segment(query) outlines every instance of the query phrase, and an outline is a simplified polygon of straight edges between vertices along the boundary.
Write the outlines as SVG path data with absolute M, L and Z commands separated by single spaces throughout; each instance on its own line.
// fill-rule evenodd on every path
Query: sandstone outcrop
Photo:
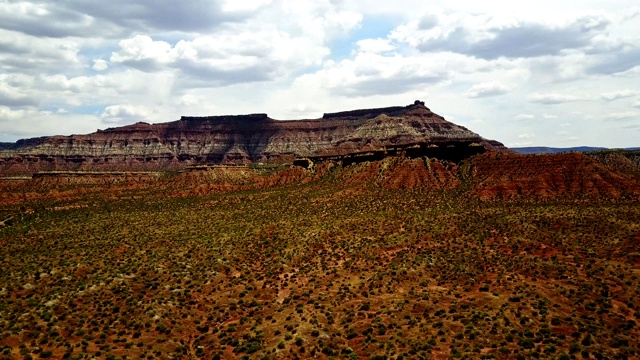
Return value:
M 21 140 L 14 144 L 2 144 L 0 151 L 0 174 L 4 176 L 32 174 L 43 171 L 150 171 L 182 169 L 189 165 L 206 164 L 292 163 L 296 158 L 306 157 L 319 159 L 363 156 L 360 160 L 375 160 L 387 155 L 402 152 L 435 157 L 466 157 L 481 152 L 506 149 L 499 142 L 487 140 L 465 128 L 449 122 L 431 111 L 420 100 L 410 106 L 358 110 L 325 114 L 322 119 L 286 121 L 274 120 L 264 114 L 200 117 L 183 117 L 177 121 L 155 124 L 141 123 L 103 130 L 88 135 L 54 136 Z

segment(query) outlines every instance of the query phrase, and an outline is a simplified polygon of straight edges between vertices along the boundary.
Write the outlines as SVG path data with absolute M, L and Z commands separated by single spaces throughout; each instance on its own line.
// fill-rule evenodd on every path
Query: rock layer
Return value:
M 325 114 L 322 119 L 287 121 L 273 120 L 265 114 L 201 117 L 183 117 L 177 121 L 157 124 L 137 123 L 132 125 L 108 129 L 85 135 L 57 136 L 21 140 L 14 144 L 3 144 L 0 150 L 0 175 L 24 175 L 44 171 L 152 171 L 181 169 L 188 165 L 209 164 L 290 163 L 297 158 L 341 157 L 370 152 L 384 154 L 390 149 L 395 152 L 418 147 L 429 151 L 428 156 L 446 157 L 451 154 L 464 157 L 487 151 L 506 149 L 499 142 L 487 140 L 463 127 L 449 122 L 431 111 L 420 100 L 409 106 L 359 110 Z

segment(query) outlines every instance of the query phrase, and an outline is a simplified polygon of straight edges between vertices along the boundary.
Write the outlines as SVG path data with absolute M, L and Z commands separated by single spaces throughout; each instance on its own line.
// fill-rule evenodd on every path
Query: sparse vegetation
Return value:
M 12 218 L 10 225 L 0 228 L 0 241 L 4 261 L 0 275 L 0 358 L 80 358 L 85 355 L 108 358 L 226 358 L 321 357 L 350 358 L 580 358 L 632 358 L 640 356 L 639 297 L 640 208 L 636 200 L 609 201 L 581 199 L 496 201 L 482 202 L 459 190 L 386 190 L 373 183 L 350 185 L 343 177 L 357 171 L 356 166 L 346 169 L 337 167 L 309 183 L 217 194 L 168 193 L 151 187 L 45 194 L 2 208 L 0 219 Z

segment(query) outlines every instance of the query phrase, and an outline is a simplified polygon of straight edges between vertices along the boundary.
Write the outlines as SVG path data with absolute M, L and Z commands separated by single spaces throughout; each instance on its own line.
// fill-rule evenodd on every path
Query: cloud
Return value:
M 587 47 L 593 38 L 605 32 L 610 24 L 609 20 L 601 16 L 590 16 L 578 18 L 567 24 L 559 26 L 553 26 L 537 22 L 525 21 L 514 21 L 495 25 L 495 19 L 485 15 L 470 15 L 451 14 L 447 15 L 438 15 L 438 20 L 430 19 L 425 27 L 421 20 L 410 23 L 395 30 L 392 36 L 396 40 L 407 42 L 423 52 L 433 52 L 446 51 L 460 53 L 488 60 L 497 59 L 501 57 L 510 58 L 531 58 L 552 55 L 558 55 L 569 49 L 577 49 Z
M 623 48 L 604 55 L 591 66 L 588 69 L 589 73 L 593 74 L 610 75 L 625 72 L 640 67 L 640 44 L 628 44 Z
M 477 98 L 494 96 L 506 94 L 510 91 L 510 88 L 498 81 L 491 81 L 473 85 L 465 94 L 468 98 Z
M 386 39 L 377 38 L 375 39 L 365 39 L 357 41 L 357 45 L 360 52 L 378 53 L 382 53 L 392 51 L 396 48 L 390 43 L 390 40 Z
M 19 2 L 0 2 L 0 21 L 2 28 L 15 31 L 34 36 L 56 38 L 74 36 L 87 36 L 91 34 L 97 35 L 96 18 L 69 8 L 65 8 L 62 1 L 54 3 L 21 1 Z
M 5 106 L 0 106 L 0 125 L 2 129 L 1 136 L 8 140 L 14 141 L 20 138 L 24 138 L 49 135 L 69 135 L 75 133 L 87 133 L 95 130 L 100 126 L 99 122 L 95 117 L 83 115 L 68 114 L 48 111 L 42 111 L 29 108 L 15 109 Z
M 108 2 L 89 2 L 81 0 L 68 0 L 64 2 L 70 7 L 77 9 L 97 18 L 103 19 L 129 29 L 135 29 L 145 31 L 155 30 L 191 32 L 205 32 L 230 21 L 239 21 L 246 17 L 231 13 L 224 13 L 221 8 L 219 2 L 206 0 L 194 0 L 187 2 L 178 2 L 171 0 L 156 0 L 152 2 L 143 1 L 115 0 Z
M 527 120 L 531 120 L 535 119 L 535 116 L 530 114 L 520 114 L 514 117 L 515 120 L 523 121 Z
M 529 102 L 547 105 L 552 105 L 557 104 L 577 101 L 582 100 L 578 97 L 574 96 L 555 93 L 550 93 L 546 94 L 535 94 L 529 97 Z
M 95 59 L 93 64 L 92 69 L 98 71 L 102 71 L 107 70 L 109 66 L 107 61 L 106 61 L 102 59 Z
M 24 93 L 20 87 L 14 87 L 10 85 L 8 81 L 12 81 L 12 78 L 8 76 L 0 74 L 0 105 L 12 107 L 33 106 L 38 105 L 38 101 Z
M 632 111 L 627 111 L 629 112 L 624 112 L 614 113 L 607 115 L 604 118 L 605 121 L 628 121 L 633 120 L 640 119 L 640 113 Z
M 235 12 L 254 11 L 270 4 L 274 1 L 270 0 L 245 0 L 241 1 L 233 0 L 225 0 L 222 7 L 223 11 L 228 12 Z
M 523 142 L 512 142 L 508 144 L 508 147 L 512 148 L 523 147 L 531 146 L 533 145 L 533 141 L 525 141 Z
M 181 105 L 186 106 L 194 106 L 200 104 L 201 100 L 199 97 L 191 94 L 186 94 L 182 96 L 181 96 L 179 101 Z
M 607 101 L 612 101 L 616 100 L 635 96 L 640 95 L 640 91 L 635 90 L 625 89 L 626 90 L 622 90 L 613 92 L 604 93 L 601 95 L 602 99 L 606 100 Z
M 423 16 L 419 19 L 418 25 L 418 29 L 423 30 L 429 30 L 434 28 L 439 24 L 439 20 L 437 15 L 433 14 L 427 14 Z
M 310 44 L 300 38 L 291 38 L 288 34 L 275 31 L 258 34 L 246 33 L 227 33 L 215 37 L 207 36 L 198 37 L 190 41 L 180 40 L 174 47 L 164 41 L 157 41 L 146 35 L 138 35 L 130 39 L 122 40 L 119 44 L 120 50 L 111 54 L 110 63 L 120 64 L 146 72 L 170 71 L 174 70 L 192 78 L 184 81 L 193 86 L 221 86 L 236 83 L 266 81 L 294 70 L 320 64 L 323 58 L 329 54 L 329 50 L 322 46 Z
M 521 139 L 531 139 L 536 137 L 536 134 L 534 133 L 525 133 L 518 135 L 518 138 Z
M 0 89 L 0 105 L 8 106 L 12 107 L 31 106 L 35 106 L 39 104 L 36 100 L 24 95 L 15 94 L 6 92 L 4 89 Z
M 124 104 L 119 105 L 112 105 L 105 108 L 101 116 L 102 121 L 109 123 L 130 123 L 148 120 L 152 112 L 147 108 L 143 106 L 139 106 Z
M 398 55 L 387 56 L 371 53 L 358 53 L 353 60 L 349 59 L 336 63 L 329 64 L 319 71 L 299 77 L 294 83 L 294 87 L 318 87 L 326 89 L 335 95 L 351 97 L 357 97 L 390 94 L 400 94 L 410 90 L 436 84 L 446 80 L 449 76 L 446 70 L 438 63 L 427 63 L 416 58 L 409 58 Z
M 12 31 L 9 31 L 0 29 L 0 68 L 3 72 L 8 73 L 33 72 L 34 73 L 51 73 L 63 70 L 70 71 L 81 68 L 82 64 L 79 54 L 80 48 L 77 42 L 67 39 L 60 39 L 53 41 L 43 38 L 38 38 Z M 64 64 L 64 69 L 61 69 L 60 64 Z
M 119 41 L 120 50 L 112 53 L 109 61 L 116 64 L 123 64 L 137 69 L 143 71 L 147 71 L 151 72 L 160 70 L 163 65 L 169 64 L 176 60 L 177 55 L 170 44 L 164 41 L 154 41 L 150 36 L 144 35 L 137 35 L 131 39 L 127 39 Z

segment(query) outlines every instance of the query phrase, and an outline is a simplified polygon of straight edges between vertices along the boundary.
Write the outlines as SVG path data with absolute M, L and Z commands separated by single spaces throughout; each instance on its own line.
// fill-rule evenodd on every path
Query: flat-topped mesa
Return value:
M 430 113 L 431 113 L 430 109 L 426 107 L 424 101 L 416 100 L 413 104 L 406 106 L 400 106 L 379 108 L 354 110 L 323 114 L 323 119 L 348 118 L 353 118 L 353 117 L 370 119 L 368 118 L 374 118 L 380 115 L 395 116 L 401 116 L 406 114 L 411 110 L 418 109 L 425 110 Z
M 153 125 L 145 122 L 137 122 L 137 123 L 129 125 L 121 126 L 122 127 L 108 128 L 103 130 L 99 129 L 98 128 L 97 133 L 123 132 L 126 131 L 130 132 L 137 131 L 149 131 L 153 129 Z
M 430 156 L 456 161 L 479 152 L 506 150 L 499 142 L 489 141 L 463 127 L 449 122 L 426 107 L 423 102 L 417 101 L 410 105 L 329 113 L 318 119 L 285 121 L 271 119 L 265 114 L 210 116 L 183 116 L 180 120 L 157 124 L 139 123 L 103 130 L 88 135 L 56 136 L 22 140 L 14 144 L 2 144 L 0 151 L 0 175 L 28 175 L 41 171 L 150 171 L 182 169 L 189 165 L 208 164 L 292 163 L 296 158 L 347 157 L 367 158 L 355 155 L 371 152 L 377 157 L 403 153 Z
M 236 115 L 206 116 L 182 116 L 180 120 L 182 122 L 184 122 L 196 124 L 200 122 L 210 122 L 224 124 L 233 124 L 251 122 L 249 123 L 259 122 L 257 123 L 271 120 L 266 113 L 254 113 L 256 114 Z

